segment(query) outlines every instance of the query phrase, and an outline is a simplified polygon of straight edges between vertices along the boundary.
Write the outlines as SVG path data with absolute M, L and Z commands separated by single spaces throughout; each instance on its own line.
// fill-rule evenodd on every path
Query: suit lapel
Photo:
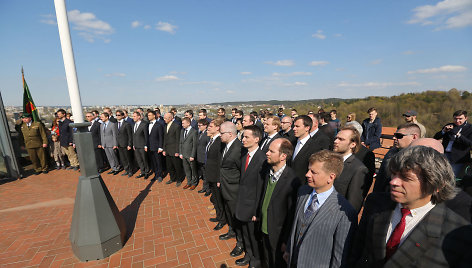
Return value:
M 230 154 L 235 146 L 236 140 L 231 144 L 231 145 L 227 152 L 225 154 L 222 159 L 222 162 L 224 162 L 229 154 Z M 225 147 L 226 149 L 226 146 Z M 224 149 L 223 150 L 224 152 Z
M 300 155 L 304 155 L 304 154 L 309 148 L 310 142 L 311 144 L 312 140 L 310 137 L 299 151 L 294 159 L 294 162 L 297 161 L 300 156 Z
M 376 258 L 374 259 L 384 259 L 386 255 L 386 237 L 390 220 L 392 216 L 394 208 L 393 209 L 380 212 L 377 216 L 372 217 L 373 221 L 372 228 L 373 242 L 372 240 L 373 253 Z

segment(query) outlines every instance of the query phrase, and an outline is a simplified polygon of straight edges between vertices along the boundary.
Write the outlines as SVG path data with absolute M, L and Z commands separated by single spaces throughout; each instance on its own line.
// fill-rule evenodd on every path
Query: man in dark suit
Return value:
M 123 120 L 124 118 L 124 121 L 128 122 L 131 126 L 132 128 L 134 125 L 134 120 L 128 116 L 128 111 L 126 109 L 122 109 L 124 110 L 120 110 L 124 113 Z
M 115 115 L 117 119 L 117 130 L 118 128 L 117 137 L 118 151 L 120 160 L 125 172 L 121 175 L 131 177 L 133 174 L 133 159 L 132 155 L 133 139 L 133 129 L 131 125 L 124 119 L 125 113 L 121 110 L 117 110 Z
M 100 130 L 100 125 L 101 125 L 96 116 L 92 112 L 88 112 L 87 114 L 86 112 L 86 118 L 91 124 L 88 128 L 89 132 L 91 132 L 92 139 L 96 161 L 98 172 L 101 173 L 105 171 L 107 169 L 108 163 L 108 162 L 104 160 L 106 159 L 105 152 L 99 147 L 101 143 Z
M 205 197 L 211 194 L 209 188 L 207 180 L 205 178 L 205 173 L 206 151 L 206 147 L 210 139 L 210 138 L 207 134 L 208 121 L 204 119 L 202 120 L 198 120 L 198 129 L 199 133 L 198 134 L 197 157 L 197 166 L 198 180 L 203 180 L 203 185 L 202 189 L 197 192 L 200 193 L 205 193 Z M 197 183 L 198 186 L 198 181 Z
M 452 199 L 456 195 L 454 173 L 447 159 L 434 149 L 422 146 L 404 148 L 389 161 L 389 169 L 392 175 L 390 182 L 390 193 L 374 193 L 368 196 L 351 254 L 350 267 L 470 267 L 470 251 L 472 244 L 472 236 L 469 222 L 445 206 L 444 201 Z
M 221 158 L 223 146 L 222 145 L 220 135 L 220 127 L 223 122 L 221 119 L 215 119 L 210 122 L 207 131 L 207 135 L 209 135 L 210 139 L 206 147 L 205 177 L 207 181 L 212 195 L 210 199 L 213 204 L 216 211 L 216 218 L 210 218 L 210 221 L 219 223 L 214 227 L 215 232 L 222 229 L 227 222 L 225 214 L 223 199 L 220 189 L 218 186 L 221 178 L 220 174 L 221 166 Z
M 363 120 L 362 124 L 363 130 L 361 137 L 362 143 L 372 151 L 377 148 L 381 147 L 380 139 L 382 131 L 382 126 L 380 118 L 377 115 L 377 111 L 375 107 L 370 107 L 367 112 L 369 114 L 369 118 Z
M 151 165 L 154 173 L 154 177 L 153 180 L 157 180 L 161 183 L 163 179 L 162 176 L 162 164 L 161 155 L 163 151 L 164 135 L 164 129 L 163 124 L 157 122 L 156 117 L 156 111 L 147 111 L 147 117 L 149 121 L 148 127 L 148 131 L 149 135 L 147 147 L 148 147 L 148 154 L 151 161 Z
M 170 111 L 171 114 L 172 112 L 174 122 L 175 122 L 180 125 L 181 125 L 181 121 L 182 122 L 180 117 L 178 116 L 177 115 L 177 109 L 174 107 L 172 107 Z
M 368 168 L 369 172 L 367 176 L 368 181 L 367 181 L 365 186 L 364 188 L 363 197 L 365 198 L 367 195 L 372 185 L 373 181 L 373 177 L 376 171 L 375 162 L 375 154 L 366 147 L 365 146 L 361 144 L 359 147 L 359 151 L 355 154 L 356 158 L 357 158 Z
M 330 150 L 332 148 L 332 144 L 334 140 L 335 136 L 335 131 L 328 122 L 329 122 L 331 118 L 329 113 L 325 112 L 320 113 L 322 114 L 317 114 L 316 116 L 319 122 L 319 129 L 329 138 L 331 142 L 330 146 Z
M 242 157 L 241 164 L 241 175 L 239 192 L 236 205 L 236 210 L 235 214 L 237 219 L 241 222 L 243 233 L 243 239 L 245 250 L 245 257 L 235 261 L 237 265 L 242 266 L 249 264 L 249 267 L 258 267 L 261 265 L 258 242 L 255 236 L 257 208 L 259 203 L 259 199 L 261 194 L 262 184 L 261 172 L 263 164 L 266 158 L 265 154 L 260 150 L 258 145 L 262 136 L 262 132 L 260 128 L 256 126 L 249 126 L 244 128 L 243 141 L 243 146 L 247 149 L 248 153 Z
M 163 154 L 166 158 L 167 171 L 169 172 L 170 180 L 165 184 L 170 184 L 176 181 L 176 186 L 179 187 L 183 180 L 185 175 L 183 170 L 182 161 L 179 154 L 180 136 L 181 124 L 174 120 L 173 113 L 166 113 L 164 116 L 164 120 L 167 124 L 164 132 L 164 148 Z
M 270 169 L 266 169 L 263 176 L 263 189 L 258 210 L 258 218 L 261 223 L 262 239 L 264 251 L 263 260 L 265 267 L 286 267 L 286 264 L 282 257 L 289 236 L 294 214 L 296 201 L 297 191 L 300 185 L 300 181 L 296 176 L 294 171 L 285 164 L 291 158 L 293 151 L 293 146 L 289 140 L 284 138 L 280 138 L 272 142 L 266 154 L 267 158 L 267 162 L 270 166 Z
M 256 111 L 252 111 L 250 114 L 254 117 L 255 121 L 254 120 L 254 125 L 258 126 L 262 131 L 264 130 L 264 126 L 259 116 L 259 115 Z
M 73 142 L 73 132 L 71 127 L 69 126 L 72 121 L 66 118 L 66 111 L 60 108 L 56 113 L 59 120 L 58 125 L 59 123 L 59 132 L 60 134 L 59 139 L 61 147 L 62 152 L 67 155 L 67 157 L 69 160 L 71 169 L 78 170 L 79 168 L 79 163 L 75 149 L 75 145 Z
M 191 121 L 190 126 L 191 124 L 191 127 L 198 131 L 198 124 L 196 120 L 194 118 L 194 114 L 193 110 L 187 110 L 184 115 L 185 117 L 190 119 Z
M 458 177 L 464 166 L 464 165 L 470 161 L 470 152 L 472 148 L 472 126 L 467 121 L 467 111 L 463 110 L 458 110 L 453 115 L 453 123 L 450 123 L 444 126 L 441 131 L 437 132 L 434 136 L 435 139 L 441 139 L 445 150 L 445 154 L 452 166 L 456 177 Z
M 309 134 L 316 143 L 318 148 L 317 148 L 316 152 L 324 149 L 328 149 L 332 150 L 333 146 L 334 136 L 329 136 L 333 133 L 329 134 L 322 130 L 321 125 L 321 118 L 319 114 L 315 114 L 311 113 L 311 114 L 307 115 L 312 119 L 313 123 Z
M 294 134 L 292 127 L 293 122 L 292 118 L 288 116 L 284 116 L 281 120 L 281 131 L 280 129 L 279 135 L 281 135 L 281 137 L 286 138 L 293 144 L 291 145 L 296 145 L 297 139 Z
M 183 167 L 187 178 L 187 184 L 182 189 L 188 189 L 193 190 L 197 187 L 198 180 L 197 176 L 196 157 L 198 143 L 197 131 L 191 125 L 191 120 L 186 117 L 182 119 L 182 126 L 180 138 L 179 152 L 179 156 L 183 163 Z
M 298 140 L 297 141 L 291 161 L 290 166 L 295 172 L 297 176 L 300 180 L 302 184 L 306 184 L 305 175 L 308 170 L 309 159 L 312 154 L 328 147 L 327 141 L 329 140 L 326 136 L 316 128 L 313 132 L 313 137 L 310 137 L 310 129 L 312 129 L 312 126 L 315 121 L 306 115 L 300 115 L 295 120 L 293 129 L 294 133 Z
M 243 250 L 242 231 L 239 223 L 235 218 L 236 202 L 239 190 L 239 185 L 241 173 L 242 144 L 237 137 L 237 133 L 236 126 L 230 122 L 224 122 L 220 128 L 220 134 L 221 140 L 224 146 L 221 163 L 220 174 L 220 180 L 219 187 L 223 198 L 225 209 L 225 214 L 228 221 L 229 228 L 228 233 L 219 236 L 219 240 L 227 240 L 236 236 L 236 245 L 230 255 L 234 257 L 242 254 Z
M 150 170 L 149 168 L 147 156 L 148 147 L 147 147 L 149 136 L 148 123 L 142 120 L 141 114 L 138 110 L 133 113 L 133 119 L 135 123 L 133 129 L 133 146 L 135 158 L 137 162 L 141 172 L 136 178 L 140 178 L 144 177 L 146 180 L 149 176 Z
M 113 117 L 113 114 L 111 108 L 107 107 L 103 109 L 103 112 L 107 112 L 105 113 L 109 114 L 109 118 L 108 118 L 110 122 L 115 123 L 117 122 L 117 119 Z
M 208 121 L 209 122 L 213 121 L 211 119 L 207 117 L 207 110 L 203 108 L 201 109 L 200 109 L 198 114 L 199 120 L 204 119 Z
M 312 155 L 309 161 L 309 169 L 306 175 L 308 184 L 299 188 L 295 216 L 284 259 L 288 262 L 288 267 L 347 267 L 347 259 L 351 242 L 357 223 L 357 214 L 347 200 L 333 188 L 333 184 L 343 169 L 343 159 L 341 155 L 327 150 L 323 150 Z
M 334 182 L 335 189 L 347 199 L 358 214 L 362 206 L 364 198 L 363 193 L 366 187 L 370 187 L 371 186 L 366 184 L 373 179 L 366 178 L 369 172 L 366 166 L 358 159 L 354 155 L 360 146 L 360 133 L 353 127 L 345 127 L 339 131 L 334 142 L 334 152 L 340 153 L 343 157 L 344 161 L 344 165 L 342 173 L 339 176 Z
M 248 127 L 246 126 L 254 125 L 255 123 L 255 117 L 251 115 L 244 115 L 242 120 L 242 123 L 243 127 Z
M 260 148 L 264 153 L 265 154 L 268 150 L 271 143 L 272 142 L 276 139 L 281 137 L 279 133 L 277 132 L 280 130 L 281 124 L 280 120 L 278 116 L 271 116 L 266 119 L 266 120 L 264 124 L 264 132 L 268 134 L 266 138 L 262 140 Z

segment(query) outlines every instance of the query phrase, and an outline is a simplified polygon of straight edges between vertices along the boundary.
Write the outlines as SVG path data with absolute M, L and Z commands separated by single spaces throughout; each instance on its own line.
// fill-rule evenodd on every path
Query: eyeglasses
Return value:
M 290 122 L 281 122 L 281 124 L 290 124 Z
M 230 132 L 220 132 L 221 136 L 222 135 L 226 133 L 232 133 Z
M 413 134 L 406 134 L 398 133 L 394 133 L 394 137 L 397 139 L 401 139 L 406 136 L 415 135 Z
M 116 114 L 117 118 L 118 116 L 122 116 L 124 115 L 118 114 Z

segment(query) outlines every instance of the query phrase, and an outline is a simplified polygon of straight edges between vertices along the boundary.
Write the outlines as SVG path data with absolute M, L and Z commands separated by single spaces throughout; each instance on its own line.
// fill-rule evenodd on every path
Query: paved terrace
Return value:
M 118 207 L 125 219 L 130 237 L 123 249 L 104 260 L 81 262 L 74 256 L 70 246 L 69 233 L 79 172 L 60 170 L 11 182 L 0 184 L 0 267 L 222 267 L 226 266 L 234 267 L 235 258 L 230 257 L 229 253 L 235 245 L 235 240 L 220 241 L 217 236 L 228 231 L 226 226 L 218 232 L 211 229 L 216 225 L 207 220 L 211 217 L 207 208 L 210 204 L 209 198 L 197 193 L 201 186 L 193 191 L 177 188 L 175 184 L 168 185 L 161 183 L 140 179 L 103 174 L 103 178 Z

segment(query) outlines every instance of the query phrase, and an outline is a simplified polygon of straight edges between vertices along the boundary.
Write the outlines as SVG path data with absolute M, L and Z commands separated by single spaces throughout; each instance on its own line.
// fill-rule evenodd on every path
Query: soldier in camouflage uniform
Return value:
M 35 173 L 37 175 L 42 172 L 43 173 L 48 173 L 47 161 L 46 158 L 45 149 L 48 145 L 48 141 L 45 128 L 43 124 L 39 122 L 33 122 L 31 114 L 24 113 L 22 116 L 21 132 L 22 132 L 24 138 L 25 146 L 27 150 L 34 167 Z

